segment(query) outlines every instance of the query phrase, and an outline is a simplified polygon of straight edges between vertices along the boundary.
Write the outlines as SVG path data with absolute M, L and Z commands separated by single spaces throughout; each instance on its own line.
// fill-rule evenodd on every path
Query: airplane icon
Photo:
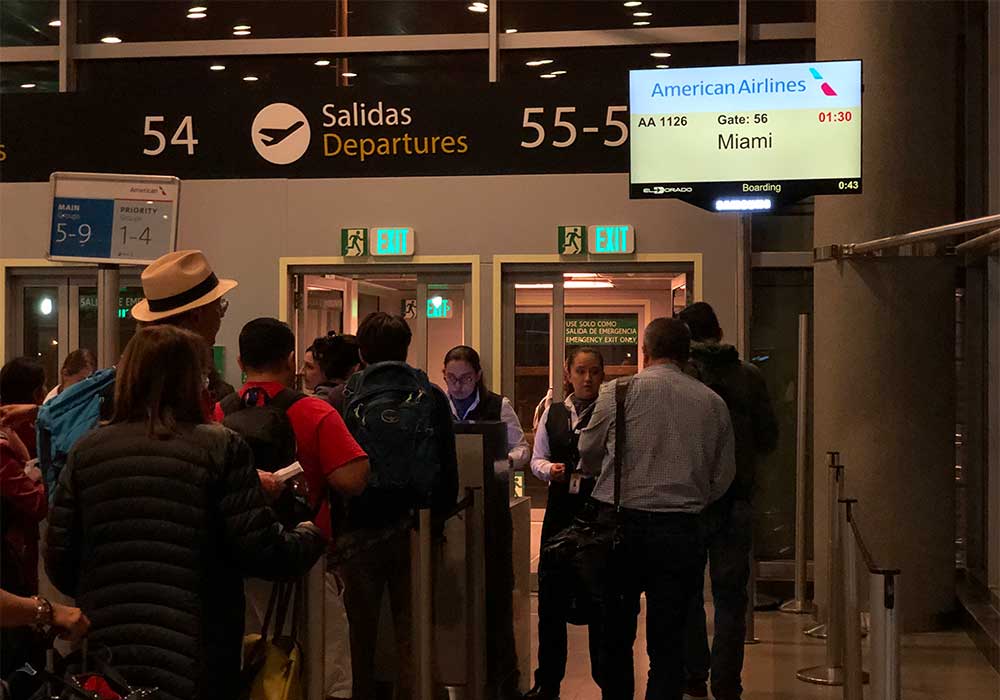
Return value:
M 300 120 L 288 127 L 283 129 L 275 128 L 261 128 L 258 133 L 261 137 L 261 142 L 266 146 L 274 146 L 280 143 L 304 126 L 305 122 Z

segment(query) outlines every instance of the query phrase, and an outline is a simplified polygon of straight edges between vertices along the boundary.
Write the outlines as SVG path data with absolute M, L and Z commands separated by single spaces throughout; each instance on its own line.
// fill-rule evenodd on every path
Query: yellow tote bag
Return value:
M 297 638 L 297 628 L 301 612 L 302 582 L 298 581 L 293 584 L 275 583 L 264 620 L 261 633 L 246 635 L 244 639 L 244 700 L 303 700 L 302 684 L 303 652 Z M 290 601 L 293 597 L 292 616 L 290 635 L 284 635 L 285 621 Z M 270 622 L 276 610 L 278 619 L 271 635 Z

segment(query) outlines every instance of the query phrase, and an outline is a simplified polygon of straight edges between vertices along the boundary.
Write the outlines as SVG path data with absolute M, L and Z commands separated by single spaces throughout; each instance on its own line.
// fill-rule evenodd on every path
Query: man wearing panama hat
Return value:
M 145 297 L 131 309 L 133 317 L 142 324 L 170 324 L 190 330 L 203 338 L 210 354 L 228 305 L 224 295 L 239 285 L 235 280 L 217 278 L 204 255 L 200 250 L 184 250 L 166 254 L 147 266 L 142 273 L 141 280 Z M 36 419 L 38 408 L 35 404 L 12 404 L 0 408 L 0 424 L 12 425 Z M 225 382 L 209 360 L 208 386 L 210 406 L 236 390 Z M 113 400 L 103 400 L 101 408 L 101 418 L 110 418 Z M 114 387 L 113 382 L 102 394 L 109 399 L 113 397 Z

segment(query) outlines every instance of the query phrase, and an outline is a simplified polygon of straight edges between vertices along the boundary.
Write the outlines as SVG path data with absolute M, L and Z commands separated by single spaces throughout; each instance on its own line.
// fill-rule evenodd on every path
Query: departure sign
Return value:
M 630 193 L 632 198 L 680 198 L 713 210 L 769 209 L 780 201 L 793 201 L 811 194 L 860 194 L 862 186 L 861 160 L 861 60 L 811 63 L 630 71 Z
M 51 177 L 53 196 L 49 251 L 49 259 L 80 262 L 147 264 L 175 248 L 179 180 L 173 177 L 120 175 L 89 173 L 54 173 Z

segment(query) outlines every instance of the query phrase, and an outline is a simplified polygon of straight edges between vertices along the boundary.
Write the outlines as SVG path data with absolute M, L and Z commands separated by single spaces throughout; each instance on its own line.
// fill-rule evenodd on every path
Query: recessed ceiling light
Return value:
M 251 31 L 247 30 L 235 30 L 232 35 L 239 36 L 247 36 L 251 34 Z
M 249 25 L 235 25 L 233 28 L 234 31 L 244 31 L 251 30 L 251 26 Z
M 24 83 L 19 86 L 23 89 L 31 89 L 36 87 L 36 83 Z
M 633 16 L 636 17 L 642 18 L 651 17 L 653 13 L 646 11 L 639 11 L 641 12 L 637 12 L 633 13 Z
M 331 62 L 330 61 L 325 59 L 323 59 L 315 61 L 314 65 L 322 67 L 329 66 Z
M 253 75 L 248 75 L 243 77 L 243 80 L 247 82 L 253 82 L 258 81 L 258 77 Z
M 110 44 L 115 44 L 122 43 L 122 39 L 118 37 L 114 36 L 105 36 L 100 39 L 101 43 Z
M 61 20 L 57 19 L 56 19 L 49 22 L 48 26 L 53 27 L 61 27 Z
M 544 74 L 540 76 L 541 78 L 546 79 L 552 79 L 557 77 L 556 75 L 549 73 L 551 74 Z
M 557 70 L 549 72 L 551 75 L 560 76 L 558 75 L 563 75 L 567 73 L 567 71 L 563 70 Z
M 205 12 L 207 11 L 207 7 L 203 6 L 195 6 L 190 8 L 189 8 L 188 12 L 191 13 L 198 13 Z
M 210 66 L 210 70 L 215 71 L 224 71 L 226 68 L 226 66 L 221 64 L 212 64 L 214 65 Z
M 519 31 L 515 28 L 509 28 L 505 30 L 505 33 L 510 34 L 516 33 Z
M 655 58 L 669 58 L 672 54 L 668 52 L 654 52 L 649 55 Z
M 342 72 L 342 77 L 349 78 L 354 78 L 358 76 L 358 74 L 353 72 L 344 72 L 343 74 Z
M 206 13 L 189 13 L 187 16 L 188 19 L 202 19 L 208 16 L 207 15 Z
M 642 3 L 642 2 L 638 0 L 629 0 L 628 2 L 624 2 L 624 6 L 629 8 L 633 7 L 637 7 L 643 4 Z
M 526 61 L 526 65 L 530 67 L 536 67 L 550 64 L 554 62 L 552 59 L 541 59 L 539 60 L 535 60 L 527 62 Z
M 650 21 L 637 21 L 632 23 L 635 26 L 646 26 L 650 25 Z
M 488 6 L 484 3 L 474 3 L 469 5 L 467 9 L 472 12 L 479 13 L 488 13 Z
M 659 69 L 667 69 L 671 67 L 669 65 L 661 64 L 660 64 L 655 66 L 655 67 Z

